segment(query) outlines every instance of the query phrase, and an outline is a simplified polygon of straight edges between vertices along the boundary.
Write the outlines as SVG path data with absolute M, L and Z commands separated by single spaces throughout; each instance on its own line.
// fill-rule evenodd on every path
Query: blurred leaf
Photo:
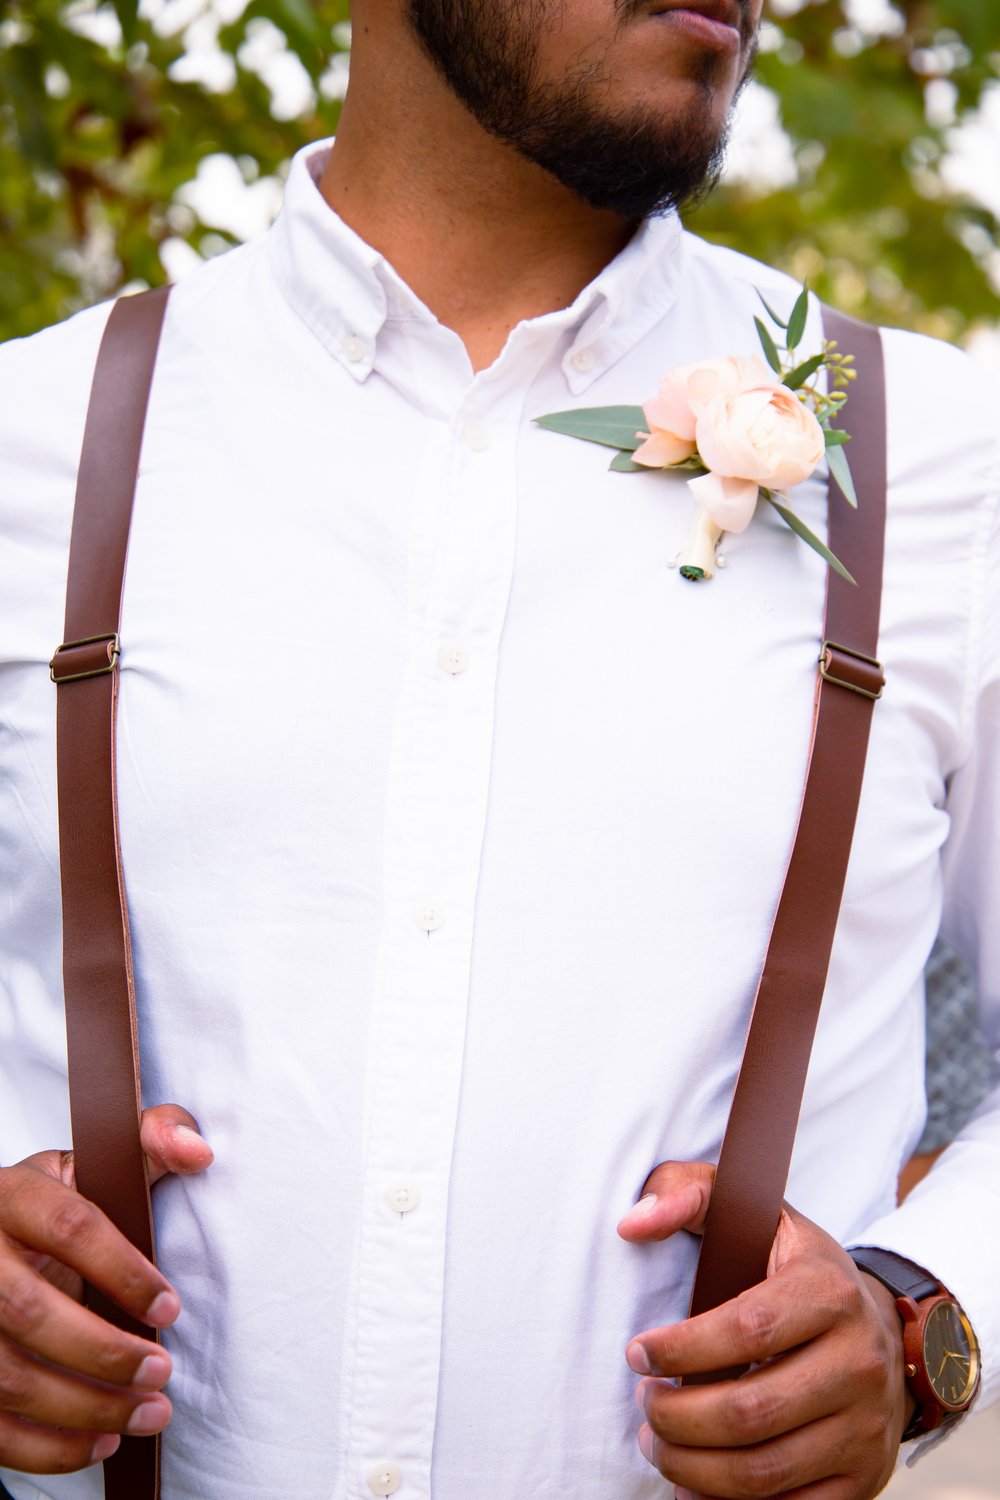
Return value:
M 126 44 L 130 44 L 134 38 L 138 17 L 138 0 L 113 0 L 114 9 L 120 23 Z
M 192 213 L 177 197 L 208 155 L 224 152 L 237 160 L 248 180 L 280 174 L 295 150 L 334 131 L 340 106 L 324 82 L 349 12 L 347 0 L 251 0 L 242 15 L 220 28 L 218 45 L 232 65 L 233 82 L 217 90 L 178 79 L 174 69 L 184 55 L 184 32 L 162 36 L 131 0 L 111 0 L 127 44 L 106 49 L 76 28 L 77 0 L 3 0 L 0 51 L 0 337 L 26 333 L 115 292 L 125 281 L 163 281 L 161 246 L 178 238 L 197 250 L 221 227 Z M 895 0 L 902 32 L 874 40 L 854 31 L 843 0 L 812 0 L 788 16 L 786 3 L 764 8 L 771 29 L 758 63 L 758 80 L 776 95 L 797 163 L 796 181 L 775 189 L 726 183 L 687 221 L 693 230 L 780 269 L 854 315 L 957 339 L 1000 316 L 1000 297 L 989 276 L 1000 227 L 992 211 L 951 188 L 943 170 L 949 128 L 928 119 L 924 103 L 930 65 L 955 88 L 957 125 L 972 119 L 987 86 L 998 84 L 996 0 Z M 294 120 L 273 118 L 271 90 L 249 65 L 243 44 L 260 21 L 276 27 L 309 76 L 314 97 Z M 845 35 L 857 55 L 842 53 Z

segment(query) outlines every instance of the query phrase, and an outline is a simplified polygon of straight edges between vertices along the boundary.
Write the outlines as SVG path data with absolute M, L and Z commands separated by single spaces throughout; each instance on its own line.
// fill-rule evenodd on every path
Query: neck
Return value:
M 629 240 L 635 226 L 612 213 L 590 207 L 546 173 L 483 130 L 442 81 L 417 45 L 402 34 L 375 37 L 356 25 L 349 91 L 321 186 L 325 198 L 347 224 L 386 259 L 440 321 L 461 336 L 475 371 L 492 364 L 516 323 L 567 306 Z

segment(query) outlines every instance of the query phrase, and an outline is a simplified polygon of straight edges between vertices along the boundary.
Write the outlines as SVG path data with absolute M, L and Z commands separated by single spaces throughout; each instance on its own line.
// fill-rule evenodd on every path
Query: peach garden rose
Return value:
M 537 419 L 542 426 L 619 449 L 611 468 L 627 472 L 647 469 L 694 471 L 687 484 L 697 503 L 693 529 L 681 563 L 681 575 L 694 580 L 712 576 L 717 543 L 724 532 L 740 533 L 749 525 L 761 497 L 770 502 L 783 520 L 833 567 L 850 578 L 837 559 L 787 506 L 784 493 L 812 475 L 824 458 L 849 502 L 857 504 L 844 447 L 850 436 L 831 425 L 846 400 L 846 386 L 853 377 L 850 358 L 835 353 L 836 345 L 824 344 L 820 352 L 800 362 L 794 352 L 805 330 L 809 294 L 805 287 L 785 323 L 765 305 L 770 317 L 786 334 L 785 358 L 760 318 L 755 320 L 767 364 L 759 357 L 722 356 L 674 368 L 661 377 L 657 394 L 640 408 L 611 407 L 559 413 Z M 831 372 L 831 390 L 824 391 L 810 381 L 824 368 Z M 645 420 L 645 429 L 637 431 L 633 416 Z

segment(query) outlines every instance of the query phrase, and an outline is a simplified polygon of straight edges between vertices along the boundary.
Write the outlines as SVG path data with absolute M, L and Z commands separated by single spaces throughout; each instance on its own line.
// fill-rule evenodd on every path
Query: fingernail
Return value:
M 619 1222 L 619 1228 L 637 1217 L 646 1217 L 652 1212 L 657 1202 L 657 1195 L 650 1193 L 641 1198 L 633 1207 L 629 1209 Z
M 638 1436 L 638 1445 L 642 1454 L 648 1462 L 653 1463 L 653 1458 L 652 1454 L 653 1446 L 653 1436 L 650 1428 L 644 1425 L 640 1430 Z
M 132 1383 L 134 1389 L 152 1391 L 160 1389 L 169 1377 L 171 1370 L 170 1360 L 163 1353 L 157 1352 L 146 1357 L 139 1366 Z
M 628 1365 L 633 1372 L 642 1375 L 650 1375 L 652 1371 L 648 1356 L 644 1346 L 637 1342 L 633 1342 L 627 1347 L 626 1356 Z
M 179 1139 L 183 1141 L 192 1141 L 202 1145 L 207 1144 L 202 1136 L 195 1130 L 183 1124 L 173 1126 L 173 1132 L 175 1139 Z
M 164 1291 L 157 1295 L 147 1309 L 145 1316 L 147 1322 L 158 1327 L 165 1327 L 171 1325 L 179 1315 L 180 1309 L 180 1303 L 175 1293 L 168 1291 Z
M 99 1463 L 112 1455 L 119 1448 L 121 1440 L 119 1436 L 114 1434 L 101 1435 L 91 1450 L 90 1463 Z
M 150 1436 L 163 1430 L 169 1420 L 170 1410 L 165 1401 L 152 1401 L 142 1403 L 134 1409 L 129 1419 L 125 1431 L 132 1436 Z
M 696 1500 L 694 1493 L 684 1488 L 675 1487 L 675 1500 Z

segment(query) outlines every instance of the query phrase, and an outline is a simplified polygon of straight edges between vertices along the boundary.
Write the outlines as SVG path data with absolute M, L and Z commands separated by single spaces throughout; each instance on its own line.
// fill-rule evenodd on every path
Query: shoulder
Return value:
M 0 345 L 0 538 L 16 545 L 4 549 L 9 559 L 18 557 L 28 545 L 34 552 L 60 549 L 68 538 L 77 468 L 95 360 L 112 304 L 107 303 L 85 311 L 32 336 Z M 4 579 L 9 588 L 14 580 Z
M 683 236 L 688 268 L 696 274 L 721 283 L 731 283 L 745 290 L 783 293 L 795 297 L 801 290 L 801 285 L 790 275 L 734 249 L 711 242 L 685 230 Z
M 0 464 L 22 463 L 39 442 L 50 451 L 60 446 L 67 427 L 81 431 L 97 351 L 112 305 L 108 302 L 79 313 L 32 336 L 0 344 Z
M 912 424 L 931 429 L 939 443 L 955 438 L 966 444 L 971 439 L 984 440 L 993 447 L 1000 432 L 995 414 L 1000 410 L 1000 381 L 995 371 L 957 347 L 930 337 L 895 328 L 881 329 L 890 403 L 900 421 L 907 417 Z
M 899 506 L 923 517 L 939 516 L 942 529 L 967 532 L 969 555 L 981 554 L 1000 509 L 1000 427 L 996 415 L 1000 407 L 1000 381 L 990 368 L 952 345 L 900 329 L 881 330 L 885 364 L 891 493 Z

